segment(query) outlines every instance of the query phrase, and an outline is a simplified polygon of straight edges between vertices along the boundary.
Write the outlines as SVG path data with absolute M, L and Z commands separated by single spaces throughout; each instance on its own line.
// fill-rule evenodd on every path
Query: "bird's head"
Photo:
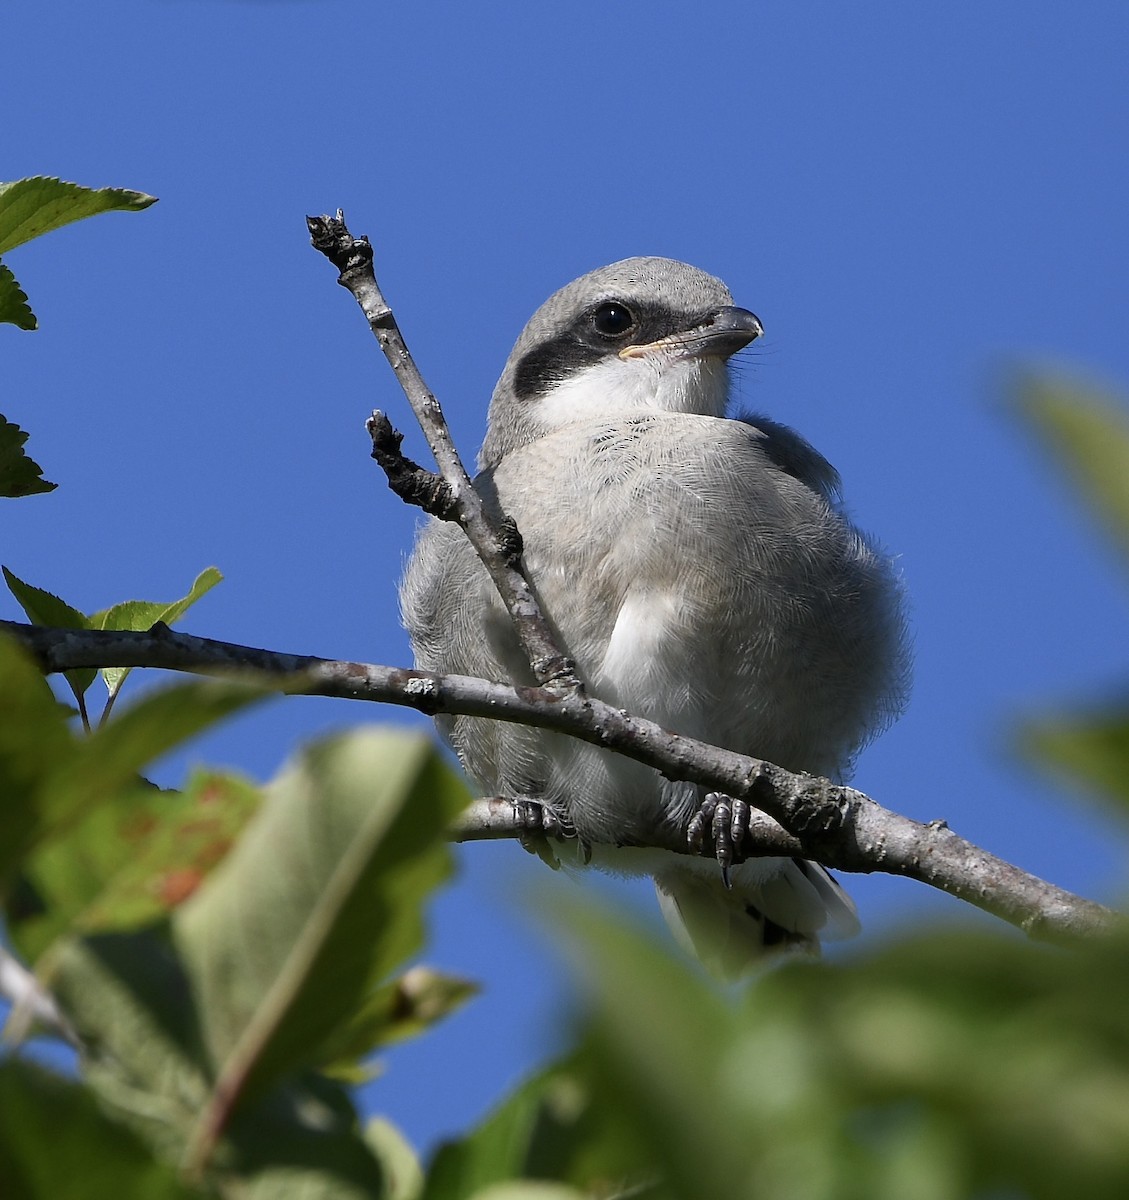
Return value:
M 588 273 L 555 293 L 533 314 L 514 347 L 493 395 L 480 466 L 493 466 L 509 451 L 569 424 L 598 417 L 653 411 L 720 416 L 725 414 L 729 390 L 728 359 L 763 333 L 757 316 L 736 306 L 722 281 L 690 265 L 664 258 L 639 256 Z

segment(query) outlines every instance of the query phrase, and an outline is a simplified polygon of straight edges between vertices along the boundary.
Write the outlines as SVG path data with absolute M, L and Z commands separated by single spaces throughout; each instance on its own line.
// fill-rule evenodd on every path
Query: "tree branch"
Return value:
M 77 1034 L 61 1013 L 55 1000 L 35 974 L 26 967 L 5 947 L 0 944 L 0 996 L 10 1002 L 11 1008 L 2 1032 L 3 1040 L 10 1043 L 23 1042 L 36 1024 L 62 1037 L 77 1049 L 81 1045 Z
M 339 270 L 339 283 L 350 291 L 361 308 L 417 418 L 432 451 L 447 490 L 433 489 L 443 496 L 438 508 L 427 509 L 444 519 L 454 519 L 463 528 L 498 589 L 537 680 L 543 686 L 565 695 L 583 691 L 574 663 L 558 642 L 520 565 L 513 530 L 493 522 L 456 451 L 438 401 L 426 385 L 375 278 L 372 247 L 367 238 L 354 238 L 346 227 L 341 209 L 335 216 L 306 217 L 312 243 Z M 366 425 L 373 439 L 373 456 L 384 469 L 394 490 L 406 479 L 398 459 L 398 437 L 381 414 L 375 413 Z M 417 489 L 422 468 L 407 463 L 414 471 Z M 390 454 L 388 435 L 396 439 L 395 452 Z
M 265 685 L 292 694 L 320 695 L 395 704 L 431 715 L 442 713 L 486 717 L 557 731 L 617 752 L 656 768 L 670 779 L 692 781 L 746 801 L 773 823 L 756 822 L 763 839 L 754 853 L 800 855 L 834 869 L 856 873 L 884 872 L 918 880 L 988 911 L 1043 941 L 1068 941 L 1107 928 L 1115 917 L 1109 909 L 1051 885 L 961 839 L 942 822 L 922 824 L 888 810 L 859 791 L 684 737 L 593 698 L 539 687 L 512 687 L 468 677 L 288 654 L 190 636 L 159 625 L 146 633 L 51 629 L 0 620 L 0 630 L 18 639 L 50 674 L 78 667 L 151 667 L 202 673 L 254 672 Z M 458 836 L 463 840 L 521 835 L 525 828 L 494 799 L 472 807 Z M 674 832 L 664 849 L 687 853 L 683 838 Z

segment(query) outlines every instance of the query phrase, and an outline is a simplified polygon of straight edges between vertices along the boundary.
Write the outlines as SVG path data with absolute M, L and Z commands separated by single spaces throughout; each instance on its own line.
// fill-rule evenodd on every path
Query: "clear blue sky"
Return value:
M 42 322 L 37 334 L 3 327 L 4 414 L 31 431 L 30 449 L 59 491 L 6 506 L 2 562 L 88 611 L 128 597 L 173 598 L 209 563 L 227 575 L 184 624 L 193 632 L 285 650 L 400 664 L 410 659 L 394 597 L 417 517 L 394 500 L 368 457 L 362 423 L 370 407 L 387 408 L 422 457 L 422 442 L 353 302 L 307 243 L 303 215 L 343 207 L 354 231 L 373 237 L 382 284 L 469 461 L 477 450 L 491 387 L 524 320 L 550 291 L 590 268 L 631 254 L 669 254 L 721 275 L 767 327 L 740 374 L 744 402 L 798 428 L 841 469 L 853 514 L 899 556 L 912 604 L 917 683 L 909 714 L 862 757 L 855 781 L 886 804 L 921 819 L 945 818 L 962 834 L 1060 884 L 1105 899 L 1114 898 L 1123 858 L 1102 818 L 1069 802 L 1008 756 L 1014 718 L 1125 683 L 1125 579 L 1054 470 L 1002 405 L 1001 380 L 1017 361 L 1072 365 L 1129 393 L 1129 5 L 1107 2 L 763 3 L 382 4 L 363 0 L 225 4 L 213 0 L 43 1 L 4 13 L 2 178 L 41 173 L 153 192 L 161 202 L 142 214 L 98 217 L 15 251 L 8 259 Z M 430 962 L 481 979 L 485 994 L 440 1032 L 397 1053 L 364 1098 L 424 1145 L 467 1124 L 565 1035 L 565 980 L 545 940 L 527 920 L 547 872 L 513 845 L 461 850 L 462 876 L 436 905 Z M 294 747 L 325 729 L 410 716 L 324 700 L 290 700 L 242 720 L 186 756 L 269 777 Z M 907 881 L 855 878 L 867 943 L 898 924 L 959 915 L 959 905 Z M 184 758 L 163 769 L 165 783 L 181 777 Z M 646 890 L 616 885 L 635 904 Z

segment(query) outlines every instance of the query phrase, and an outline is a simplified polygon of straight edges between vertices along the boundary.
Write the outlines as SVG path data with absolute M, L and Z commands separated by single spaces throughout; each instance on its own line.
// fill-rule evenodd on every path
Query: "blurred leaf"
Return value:
M 9 268 L 0 262 L 0 323 L 11 323 L 22 329 L 30 331 L 37 329 L 37 319 L 28 304 L 28 298 Z
M 55 178 L 37 176 L 0 184 L 0 254 L 41 235 L 83 218 L 111 210 L 141 210 L 156 202 L 156 198 L 139 192 L 117 188 L 91 189 Z
M 167 922 L 130 933 L 100 934 L 63 943 L 45 980 L 88 1047 L 84 1075 L 109 1110 L 132 1127 L 166 1161 L 175 1162 L 182 1151 L 186 1132 L 207 1095 L 208 1083 L 203 1062 L 191 983 L 167 936 Z
M 772 1194 L 753 1186 L 757 1164 L 751 1152 L 756 1139 L 742 1127 L 752 1115 L 734 1107 L 733 1087 L 726 1087 L 726 1060 L 738 1043 L 737 1021 L 732 1007 L 682 960 L 671 957 L 666 948 L 615 923 L 591 906 L 568 906 L 566 944 L 594 1008 L 584 1061 L 603 1108 L 631 1113 L 639 1146 L 673 1195 L 706 1200 L 733 1200 L 737 1197 Z M 775 1061 L 765 1065 L 787 1096 L 790 1081 L 781 1078 L 779 1047 Z M 805 1195 L 784 1189 L 778 1195 Z M 777 1129 L 778 1138 L 793 1132 Z
M 42 791 L 56 770 L 70 762 L 76 752 L 67 710 L 58 702 L 40 671 L 21 647 L 9 638 L 0 636 L 0 794 L 3 798 L 3 837 L 0 841 L 0 888 L 6 877 L 32 845 L 41 828 Z
M 166 1162 L 182 1164 L 189 1135 L 212 1086 L 200 1033 L 202 1021 L 193 982 L 165 934 L 166 924 L 133 933 L 99 935 L 63 946 L 50 981 L 88 1046 L 86 1075 L 105 1107 L 137 1133 Z M 222 1184 L 222 1194 L 258 1200 L 367 1200 L 383 1194 L 382 1169 L 359 1133 L 355 1112 L 344 1090 L 326 1080 L 309 1076 L 291 1080 L 232 1118 L 206 1177 Z
M 352 1015 L 333 1032 L 324 1049 L 327 1070 L 335 1076 L 354 1084 L 363 1082 L 372 1076 L 372 1072 L 357 1064 L 369 1054 L 387 1045 L 419 1035 L 458 1009 L 479 991 L 478 985 L 470 980 L 446 974 L 418 964 L 400 977 L 377 988 Z
M 474 1194 L 473 1200 L 587 1200 L 585 1194 L 565 1185 L 541 1181 L 531 1181 L 523 1180 L 492 1185 Z
M 417 1200 L 423 1189 L 423 1172 L 414 1150 L 397 1127 L 382 1118 L 374 1118 L 367 1123 L 364 1130 L 364 1139 L 382 1165 L 387 1190 L 383 1200 Z
M 45 627 L 76 629 L 91 629 L 89 618 L 54 594 L 22 581 L 4 566 L 2 570 L 8 587 L 32 624 Z M 93 681 L 97 673 L 94 668 L 81 668 L 65 672 L 65 678 L 79 701 Z
M 22 867 L 22 885 L 8 902 L 8 926 L 14 943 L 31 963 L 62 933 L 133 929 L 161 917 L 185 901 L 219 863 L 260 803 L 259 789 L 235 777 L 203 772 L 194 775 L 182 792 L 162 790 L 146 783 L 107 794 L 99 804 L 90 807 L 66 836 L 48 841 Z
M 218 1078 L 210 1104 L 201 1117 L 199 1137 L 204 1146 L 243 1097 L 304 1065 L 323 1063 L 333 1047 L 336 1029 L 355 1015 L 396 966 L 423 944 L 423 901 L 451 871 L 446 827 L 466 801 L 465 789 L 426 738 L 402 732 L 372 730 L 316 743 L 268 789 L 264 807 L 224 863 L 175 916 L 175 933 L 202 1009 L 203 1035 Z
M 489 1186 L 516 1179 L 555 1181 L 580 1187 L 586 1195 L 613 1196 L 621 1190 L 622 1181 L 637 1170 L 641 1160 L 632 1124 L 633 1114 L 623 1116 L 594 1096 L 589 1080 L 570 1062 L 548 1068 L 519 1086 L 481 1125 L 459 1140 L 441 1144 L 428 1171 L 423 1200 L 469 1200 Z
M 199 599 L 224 578 L 217 568 L 209 567 L 199 574 L 188 593 L 178 600 L 166 603 L 134 600 L 120 603 L 92 615 L 89 619 L 89 627 L 95 629 L 146 631 L 159 621 L 171 626 Z M 102 669 L 101 673 L 111 698 L 115 697 L 125 679 L 133 668 L 111 667 Z
M 1122 816 L 1129 816 L 1129 710 L 1119 707 L 1090 714 L 1043 719 L 1026 723 L 1020 733 L 1019 748 L 1026 756 L 1048 766 L 1067 787 L 1084 786 L 1104 799 L 1116 801 Z
M 1129 411 L 1113 398 L 1075 380 L 1047 375 L 1027 377 L 1018 388 L 1018 405 L 1051 452 L 1062 462 L 1071 478 L 1099 515 L 1124 554 L 1129 557 Z
M 91 1091 L 74 1081 L 60 1077 L 30 1063 L 10 1058 L 0 1062 L 0 1195 L 14 1200 L 88 1200 L 92 1197 L 144 1197 L 148 1200 L 184 1200 L 205 1195 L 183 1184 L 169 1166 L 155 1161 L 150 1151 L 130 1131 L 104 1114 Z
M 0 415 L 0 497 L 15 498 L 54 491 L 57 485 L 42 478 L 42 468 L 28 456 L 23 448 L 29 435 Z M 0 266 L 0 322 L 4 321 L 4 269 Z
M 64 836 L 92 806 L 105 805 L 118 790 L 135 785 L 141 768 L 221 719 L 269 695 L 257 686 L 227 681 L 194 681 L 151 692 L 90 737 L 77 738 L 68 728 L 64 711 L 54 698 L 37 668 L 9 639 L 0 639 L 0 786 L 5 785 L 4 837 L 0 841 L 0 881 L 10 878 L 36 846 L 50 838 Z
M 846 967 L 796 962 L 768 974 L 741 997 L 726 998 L 655 944 L 590 909 L 569 908 L 566 937 L 588 995 L 589 1019 L 582 1065 L 601 1110 L 626 1120 L 673 1197 L 841 1197 L 853 1200 L 965 1200 L 968 1196 L 1011 1195 L 1047 1200 L 1073 1195 L 1112 1200 L 1129 1194 L 1129 947 L 1124 933 L 1068 953 L 1001 936 L 925 931 Z

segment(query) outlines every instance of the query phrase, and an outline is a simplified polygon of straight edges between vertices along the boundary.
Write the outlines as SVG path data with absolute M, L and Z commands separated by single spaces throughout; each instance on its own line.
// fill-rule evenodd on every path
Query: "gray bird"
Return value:
M 514 518 L 524 541 L 524 568 L 591 694 L 676 732 L 812 774 L 844 778 L 858 749 L 896 716 L 904 701 L 909 671 L 899 583 L 890 562 L 849 522 L 838 504 L 838 473 L 795 431 L 761 416 L 727 416 L 732 403 L 729 359 L 763 332 L 756 316 L 734 304 L 723 282 L 684 263 L 651 257 L 627 259 L 587 274 L 551 296 L 524 327 L 492 396 L 476 487 L 498 513 Z M 534 800 L 591 847 L 592 863 L 611 871 L 653 874 L 662 910 L 679 940 L 724 977 L 736 977 L 772 946 L 818 947 L 819 936 L 848 936 L 859 927 L 853 902 L 822 867 L 797 859 L 750 859 L 723 876 L 714 860 L 643 848 L 684 834 L 707 798 L 696 784 L 668 781 L 651 768 L 573 739 L 512 724 L 459 716 L 438 720 L 482 793 Z M 401 588 L 403 615 L 420 669 L 526 684 L 534 682 L 496 591 L 460 528 L 432 519 L 421 532 Z

